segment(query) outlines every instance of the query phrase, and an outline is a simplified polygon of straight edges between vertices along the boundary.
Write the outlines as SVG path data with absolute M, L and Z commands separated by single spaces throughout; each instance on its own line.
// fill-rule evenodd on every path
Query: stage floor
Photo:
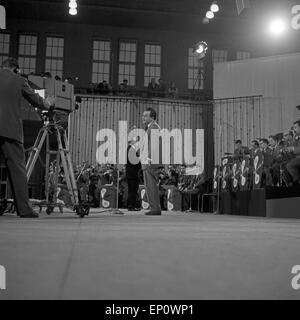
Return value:
M 300 265 L 300 221 L 259 218 L 175 213 L 166 213 L 161 217 L 147 217 L 139 213 L 127 213 L 123 216 L 111 216 L 107 214 L 98 214 L 94 209 L 91 216 L 80 221 L 73 213 L 55 214 L 49 217 L 44 214 L 37 220 L 20 220 L 14 216 L 6 215 L 0 218 L 0 265 L 5 266 L 7 274 L 7 291 L 0 291 L 0 299 L 153 299 L 300 299 L 300 291 L 294 291 L 291 285 L 292 277 L 291 270 L 294 265 Z

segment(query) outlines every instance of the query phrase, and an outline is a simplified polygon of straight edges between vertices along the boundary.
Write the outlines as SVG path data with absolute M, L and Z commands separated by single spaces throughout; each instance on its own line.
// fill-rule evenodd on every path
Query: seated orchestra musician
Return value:
M 241 140 L 237 140 L 236 139 L 235 144 L 234 159 L 238 160 L 242 160 L 242 159 L 245 155 L 249 155 L 250 153 L 250 152 L 249 148 L 242 145 L 242 141 Z
M 253 158 L 258 154 L 256 153 L 260 150 L 259 147 L 259 142 L 256 140 L 255 140 L 251 141 L 250 155 L 252 159 Z
M 254 168 L 254 160 L 258 154 L 263 161 L 261 165 L 261 186 L 271 186 L 275 187 L 286 186 L 286 187 L 299 186 L 300 180 L 300 120 L 297 120 L 294 124 L 292 129 L 286 131 L 282 134 L 273 135 L 268 138 L 270 139 L 264 139 L 252 140 L 250 149 L 242 145 L 242 141 L 240 140 L 235 141 L 234 160 L 238 160 L 242 162 L 242 160 L 248 157 L 252 166 L 251 173 Z M 252 185 L 253 179 L 253 172 L 249 175 L 249 189 Z
M 294 157 L 287 165 L 287 169 L 291 176 L 293 181 L 292 182 L 293 185 L 299 185 L 300 177 L 300 120 L 298 120 L 294 123 L 294 127 L 293 127 L 295 135 L 294 138 L 293 143 L 292 145 L 287 147 L 287 150 L 292 153 Z
M 259 143 L 260 145 L 260 149 L 262 153 L 264 158 L 263 169 L 263 177 L 262 175 L 263 180 L 262 184 L 267 186 L 271 186 L 273 183 L 272 175 L 271 172 L 271 168 L 274 157 L 272 148 L 269 144 L 269 140 L 267 139 L 260 139 Z M 275 139 L 275 137 L 272 137 L 272 139 Z

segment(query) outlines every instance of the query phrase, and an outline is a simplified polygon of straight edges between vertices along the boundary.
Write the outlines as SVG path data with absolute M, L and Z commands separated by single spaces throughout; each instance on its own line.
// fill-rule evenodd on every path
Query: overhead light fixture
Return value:
M 77 15 L 77 9 L 72 8 L 69 10 L 69 14 L 72 15 Z
M 215 13 L 219 12 L 220 8 L 219 10 L 219 6 L 217 2 L 218 1 L 214 1 L 211 6 L 210 9 L 211 12 Z
M 70 9 L 77 9 L 77 5 L 78 6 L 76 1 L 70 1 L 69 6 Z
M 69 3 L 69 14 L 72 15 L 77 15 L 77 9 L 78 5 L 77 4 L 77 0 L 70 0 Z
M 213 19 L 214 17 L 214 13 L 212 11 L 208 11 L 206 14 L 206 18 L 209 19 Z

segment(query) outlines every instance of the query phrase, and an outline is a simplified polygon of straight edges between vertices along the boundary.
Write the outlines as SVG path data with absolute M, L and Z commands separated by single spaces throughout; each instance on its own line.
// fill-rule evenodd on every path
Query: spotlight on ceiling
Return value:
M 286 30 L 287 27 L 286 24 L 284 20 L 279 18 L 277 18 L 272 21 L 271 22 L 269 26 L 269 30 L 271 34 L 275 36 L 279 36 L 283 34 Z
M 208 11 L 206 14 L 206 18 L 209 19 L 213 19 L 214 17 L 214 13 L 212 11 Z
M 219 6 L 217 2 L 218 1 L 214 1 L 211 6 L 210 9 L 211 12 L 215 13 L 219 12 L 220 8 L 219 10 Z
M 201 41 L 201 42 L 196 43 L 193 48 L 193 52 L 199 56 L 199 59 L 201 59 L 205 57 L 208 49 L 208 45 L 205 41 Z
M 70 0 L 69 3 L 69 14 L 72 15 L 77 15 L 77 9 L 78 5 L 77 4 L 77 0 Z
M 70 1 L 69 6 L 70 9 L 77 9 L 77 5 L 78 6 L 76 1 Z
M 77 15 L 77 9 L 75 8 L 70 8 L 69 13 L 71 15 Z

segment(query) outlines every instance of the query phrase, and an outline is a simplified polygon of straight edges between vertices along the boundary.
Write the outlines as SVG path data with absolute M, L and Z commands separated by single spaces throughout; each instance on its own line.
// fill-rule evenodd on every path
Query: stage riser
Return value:
M 300 219 L 300 198 L 289 198 L 287 199 L 283 199 L 267 200 L 267 204 L 266 208 L 267 212 L 267 217 L 272 218 L 277 218 Z
M 300 219 L 300 196 L 295 198 L 295 193 L 300 195 L 300 190 L 296 189 L 291 189 L 290 192 L 293 196 L 288 196 L 287 189 L 269 188 L 270 189 L 263 189 L 241 192 L 233 192 L 221 193 L 221 213 L 227 215 L 234 215 L 258 217 Z

